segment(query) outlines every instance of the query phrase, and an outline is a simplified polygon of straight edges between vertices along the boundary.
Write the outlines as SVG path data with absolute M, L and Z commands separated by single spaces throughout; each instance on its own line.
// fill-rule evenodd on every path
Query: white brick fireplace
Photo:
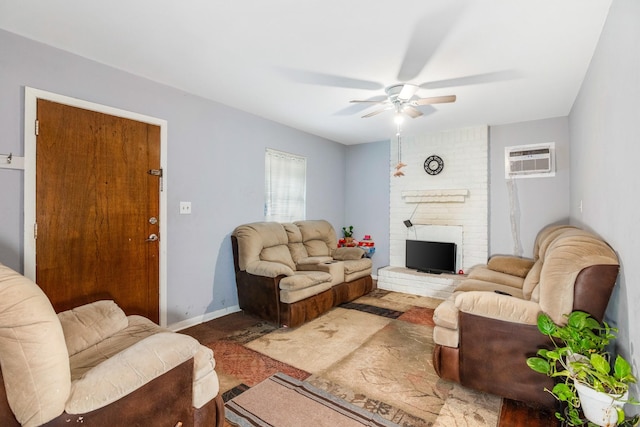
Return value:
M 401 152 L 402 162 L 408 165 L 402 169 L 405 176 L 393 177 L 398 159 L 397 141 L 391 142 L 390 188 L 390 266 L 378 270 L 378 284 L 379 288 L 445 298 L 458 278 L 453 275 L 434 275 L 405 270 L 405 239 L 455 242 L 457 246 L 457 269 L 466 271 L 474 265 L 487 262 L 488 251 L 488 126 L 479 126 L 424 135 L 402 137 Z M 435 176 L 425 173 L 424 162 L 432 154 L 442 158 L 444 165 L 443 171 Z M 407 228 L 403 222 L 409 219 L 414 224 Z

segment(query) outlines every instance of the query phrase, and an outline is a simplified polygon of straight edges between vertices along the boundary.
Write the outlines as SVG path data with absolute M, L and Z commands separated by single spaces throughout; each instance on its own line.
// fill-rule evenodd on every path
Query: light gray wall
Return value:
M 511 254 L 532 257 L 535 238 L 537 234 L 544 226 L 554 223 L 569 223 L 570 171 L 568 117 L 533 121 L 490 127 L 490 234 L 489 238 L 490 254 Z M 555 142 L 556 154 L 556 173 L 555 177 L 533 178 L 513 179 L 513 190 L 509 191 L 509 183 L 504 174 L 504 147 L 547 142 Z M 516 230 L 512 233 L 512 211 Z M 518 241 L 521 246 L 521 253 L 518 253 Z
M 598 45 L 578 97 L 569 116 L 571 139 L 571 223 L 589 228 L 604 237 L 619 255 L 621 269 L 616 290 L 607 310 L 607 318 L 619 328 L 618 351 L 632 360 L 634 375 L 640 375 L 640 273 L 638 262 L 640 257 L 640 204 L 638 196 L 640 188 L 640 78 L 640 3 L 636 0 L 614 0 Z M 640 397 L 639 387 L 635 385 L 635 396 Z
M 365 234 L 371 235 L 376 247 L 376 253 L 372 256 L 373 266 L 373 275 L 377 277 L 377 269 L 389 265 L 389 225 L 390 167 L 389 162 L 390 140 L 378 142 L 348 146 L 347 150 L 345 183 L 346 195 L 345 205 L 346 209 L 345 225 L 354 225 L 354 236 L 357 240 L 362 239 Z
M 20 37 L 0 30 L 0 152 L 24 155 L 23 140 L 24 86 L 31 87 L 168 120 L 168 164 L 166 188 L 168 200 L 168 272 L 168 323 L 172 324 L 237 305 L 237 298 L 229 235 L 236 225 L 263 220 L 264 182 L 264 151 L 268 147 L 307 156 L 307 218 L 325 218 L 337 227 L 344 222 L 346 147 L 263 119 Z M 0 262 L 22 272 L 23 171 L 0 169 L 1 202 L 0 207 Z M 178 215 L 179 201 L 192 201 L 192 215 Z

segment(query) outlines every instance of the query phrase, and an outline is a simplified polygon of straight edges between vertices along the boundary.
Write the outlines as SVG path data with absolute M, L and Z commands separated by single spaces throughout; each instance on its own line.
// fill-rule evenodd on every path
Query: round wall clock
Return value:
M 441 157 L 435 155 L 431 155 L 425 160 L 424 165 L 425 172 L 431 175 L 437 175 L 442 171 L 444 167 L 444 163 Z

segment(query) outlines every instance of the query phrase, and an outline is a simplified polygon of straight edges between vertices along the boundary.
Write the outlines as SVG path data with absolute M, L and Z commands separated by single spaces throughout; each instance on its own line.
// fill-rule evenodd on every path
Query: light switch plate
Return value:
M 191 202 L 181 201 L 179 206 L 180 212 L 180 214 L 191 214 Z

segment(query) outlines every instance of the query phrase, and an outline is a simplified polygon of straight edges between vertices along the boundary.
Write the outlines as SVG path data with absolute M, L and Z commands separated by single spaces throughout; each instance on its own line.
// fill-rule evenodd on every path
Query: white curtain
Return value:
M 299 156 L 271 149 L 267 149 L 265 157 L 265 221 L 289 222 L 305 219 L 306 205 L 306 158 Z

